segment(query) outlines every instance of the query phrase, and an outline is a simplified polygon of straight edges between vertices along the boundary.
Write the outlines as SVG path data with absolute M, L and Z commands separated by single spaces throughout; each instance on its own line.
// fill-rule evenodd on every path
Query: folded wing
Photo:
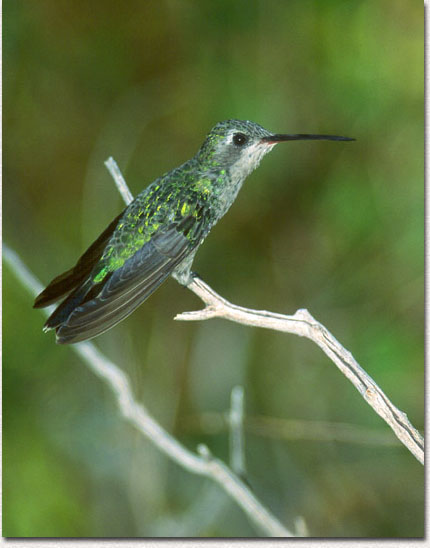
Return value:
M 157 289 L 160 285 L 187 256 L 198 246 L 203 227 L 203 215 L 187 217 L 153 234 L 150 240 L 124 262 L 122 266 L 113 272 L 108 274 L 102 282 L 95 283 L 92 269 L 90 275 L 86 266 L 86 278 L 79 277 L 79 286 L 73 285 L 71 293 L 56 309 L 45 324 L 45 330 L 56 328 L 57 342 L 61 344 L 74 343 L 89 339 L 108 330 L 127 316 Z M 56 287 L 60 283 L 64 290 L 63 280 L 73 269 L 65 274 L 56 278 L 36 301 L 36 307 L 51 303 L 54 298 L 53 291 L 49 290 L 50 286 Z M 186 237 L 192 234 L 192 238 Z
M 76 307 L 63 323 L 56 327 L 57 343 L 74 343 L 91 338 L 109 329 L 126 317 L 156 290 L 159 286 L 172 272 L 177 265 L 188 256 L 192 248 L 184 233 L 178 232 L 177 227 L 173 227 L 165 232 L 157 234 L 138 251 L 124 263 L 124 265 L 112 274 L 97 295 Z

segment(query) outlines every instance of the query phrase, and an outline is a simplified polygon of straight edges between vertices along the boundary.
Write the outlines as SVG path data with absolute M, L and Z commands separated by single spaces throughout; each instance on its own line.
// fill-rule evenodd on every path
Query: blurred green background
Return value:
M 357 143 L 301 142 L 279 145 L 249 179 L 227 217 L 215 228 L 198 254 L 193 267 L 213 288 L 236 304 L 288 314 L 303 306 L 332 331 L 418 429 L 424 426 L 423 276 L 423 146 L 423 2 L 383 0 L 142 1 L 3 1 L 3 237 L 44 284 L 69 267 L 123 206 L 103 162 L 110 154 L 116 159 L 135 195 L 156 177 L 191 157 L 215 122 L 229 118 L 251 119 L 276 132 L 330 133 L 356 137 Z M 134 390 L 158 421 L 191 450 L 204 441 L 215 455 L 228 461 L 228 434 L 222 420 L 233 385 L 244 385 L 247 411 L 246 448 L 248 479 L 258 497 L 291 529 L 302 515 L 312 536 L 373 537 L 416 537 L 424 535 L 424 470 L 320 350 L 306 339 L 215 320 L 197 323 L 173 322 L 174 314 L 202 306 L 197 297 L 170 280 L 129 318 L 94 343 L 131 376 Z M 259 534 L 240 510 L 218 487 L 177 467 L 120 418 L 111 393 L 67 347 L 56 346 L 53 334 L 42 334 L 43 314 L 31 308 L 33 300 L 6 265 L 3 271 L 4 364 L 3 393 L 3 536 L 255 536 Z M 329 438 L 340 421 L 365 430 L 348 442 Z M 293 435 L 287 428 L 290 420 L 302 420 Z M 322 421 L 313 435 L 310 421 Z M 264 416 L 268 424 L 255 428 Z

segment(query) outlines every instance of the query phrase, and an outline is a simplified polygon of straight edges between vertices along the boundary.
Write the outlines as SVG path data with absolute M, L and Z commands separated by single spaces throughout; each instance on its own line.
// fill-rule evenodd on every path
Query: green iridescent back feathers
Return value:
M 208 178 L 199 178 L 195 180 L 196 174 L 190 162 L 173 171 L 175 172 L 161 178 L 153 183 L 133 201 L 123 214 L 112 236 L 94 273 L 93 281 L 97 283 L 102 281 L 107 274 L 116 270 L 148 241 L 161 227 L 165 227 L 173 223 L 179 224 L 182 220 L 192 216 L 196 221 L 193 228 L 186 235 L 192 249 L 197 243 L 196 238 L 196 231 L 202 215 L 202 210 L 207 202 L 212 190 L 212 181 Z M 210 207 L 207 213 L 208 229 L 210 228 Z M 169 179 L 174 175 L 174 185 Z

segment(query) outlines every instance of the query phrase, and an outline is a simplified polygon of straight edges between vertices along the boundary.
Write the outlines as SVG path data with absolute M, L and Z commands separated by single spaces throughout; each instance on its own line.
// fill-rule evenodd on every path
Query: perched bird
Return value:
M 106 331 L 122 320 L 154 292 L 170 274 L 181 284 L 188 285 L 192 279 L 191 266 L 197 250 L 211 229 L 228 210 L 235 199 L 246 177 L 256 168 L 263 157 L 279 142 L 298 140 L 321 140 L 350 141 L 355 140 L 341 136 L 298 134 L 273 134 L 252 121 L 226 120 L 215 125 L 194 157 L 180 166 L 158 178 L 140 193 L 110 224 L 81 257 L 74 267 L 55 278 L 35 300 L 34 308 L 46 307 L 61 298 L 66 297 L 46 321 L 44 330 L 56 329 L 57 344 L 74 343 L 92 338 Z

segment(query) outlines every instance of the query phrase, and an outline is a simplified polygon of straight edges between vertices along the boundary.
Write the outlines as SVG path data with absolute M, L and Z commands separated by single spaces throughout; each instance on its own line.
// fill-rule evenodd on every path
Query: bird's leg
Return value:
M 193 280 L 196 274 L 191 272 L 191 268 L 194 257 L 197 250 L 195 250 L 192 254 L 185 258 L 175 269 L 172 273 L 172 277 L 176 279 L 181 285 L 188 286 Z

